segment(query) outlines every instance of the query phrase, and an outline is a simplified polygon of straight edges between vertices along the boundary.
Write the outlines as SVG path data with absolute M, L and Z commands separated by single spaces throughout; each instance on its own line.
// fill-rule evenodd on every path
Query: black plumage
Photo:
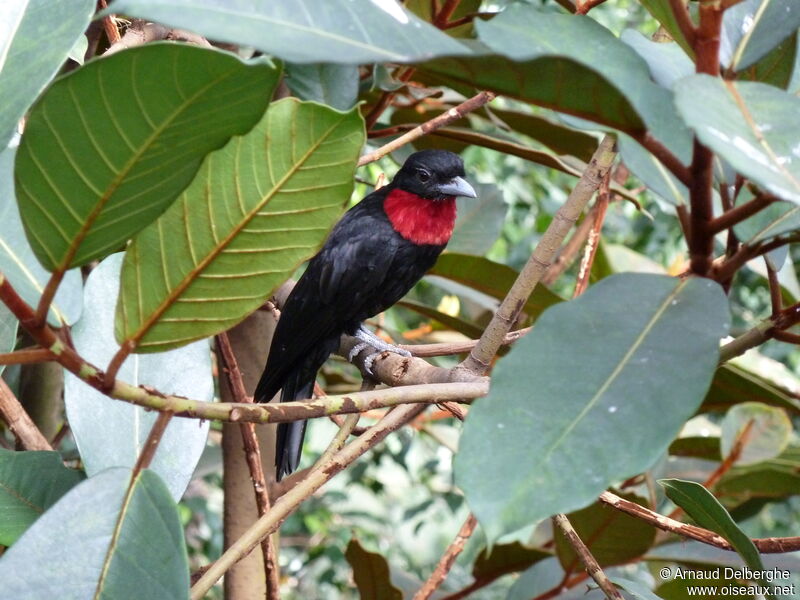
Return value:
M 455 216 L 454 195 L 475 196 L 474 191 L 462 178 L 464 171 L 460 157 L 449 152 L 433 150 L 414 153 L 407 161 L 390 184 L 370 194 L 346 213 L 333 229 L 321 250 L 311 261 L 286 301 L 274 334 L 266 366 L 255 392 L 256 401 L 267 402 L 281 389 L 281 401 L 310 398 L 317 372 L 329 355 L 337 349 L 341 333 L 355 334 L 364 320 L 385 310 L 400 300 L 434 263 L 447 243 Z M 278 479 L 297 468 L 306 422 L 295 422 L 278 425 L 276 461 Z

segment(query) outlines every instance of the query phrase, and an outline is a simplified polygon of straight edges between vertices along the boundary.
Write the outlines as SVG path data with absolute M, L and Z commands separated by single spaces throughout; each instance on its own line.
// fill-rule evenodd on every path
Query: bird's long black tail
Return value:
M 296 421 L 295 422 L 278 424 L 275 461 L 276 467 L 276 477 L 278 481 L 295 470 L 299 464 L 307 421 Z M 284 384 L 281 394 L 281 402 L 292 401 L 298 399 L 310 398 L 313 390 L 315 373 L 311 375 L 310 381 L 305 373 L 306 369 L 302 369 L 291 373 Z

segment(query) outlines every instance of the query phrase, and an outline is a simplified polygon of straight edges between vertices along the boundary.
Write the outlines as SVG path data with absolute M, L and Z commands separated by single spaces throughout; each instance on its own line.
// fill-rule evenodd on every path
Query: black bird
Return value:
M 370 194 L 346 213 L 333 229 L 321 250 L 311 261 L 286 301 L 274 334 L 266 366 L 254 394 L 256 402 L 267 402 L 281 389 L 281 402 L 310 398 L 317 372 L 329 355 L 337 349 L 342 333 L 356 336 L 364 342 L 355 348 L 351 358 L 369 345 L 379 351 L 388 350 L 408 355 L 405 351 L 385 343 L 364 327 L 362 321 L 385 310 L 401 299 L 435 262 L 451 237 L 456 215 L 455 196 L 477 197 L 474 190 L 464 178 L 464 165 L 459 155 L 443 150 L 426 150 L 412 154 L 388 185 Z M 279 423 L 277 436 L 276 463 L 278 479 L 295 470 L 299 462 L 306 422 Z

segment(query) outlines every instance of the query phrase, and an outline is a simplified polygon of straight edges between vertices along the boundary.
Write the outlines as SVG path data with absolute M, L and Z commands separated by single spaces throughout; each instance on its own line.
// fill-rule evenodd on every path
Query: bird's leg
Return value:
M 413 355 L 408 351 L 386 342 L 379 338 L 362 324 L 353 336 L 362 341 L 353 347 L 348 355 L 348 359 L 351 363 L 360 352 L 369 347 L 375 349 L 376 351 L 367 356 L 364 361 L 364 369 L 369 375 L 373 375 L 371 367 L 377 355 L 385 351 L 395 353 L 405 357 L 410 357 Z

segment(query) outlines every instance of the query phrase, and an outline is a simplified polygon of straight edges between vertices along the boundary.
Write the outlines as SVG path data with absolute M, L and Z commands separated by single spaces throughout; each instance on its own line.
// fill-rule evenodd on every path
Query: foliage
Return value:
M 477 0 L 253 3 L 242 0 L 116 0 L 90 24 L 94 2 L 11 0 L 0 13 L 0 93 L 0 443 L 0 580 L 14 598 L 201 598 L 213 582 L 190 585 L 190 570 L 220 559 L 231 513 L 247 515 L 251 535 L 259 524 L 248 499 L 229 492 L 224 520 L 222 474 L 233 480 L 230 453 L 240 453 L 240 427 L 202 419 L 215 399 L 245 400 L 233 387 L 239 367 L 214 356 L 224 332 L 249 341 L 233 349 L 248 383 L 262 364 L 250 355 L 268 343 L 248 315 L 267 315 L 286 295 L 280 287 L 320 246 L 345 207 L 368 193 L 415 149 L 438 147 L 461 153 L 480 199 L 461 201 L 451 248 L 401 303 L 369 323 L 437 355 L 429 344 L 450 344 L 451 351 L 425 359 L 452 378 L 467 369 L 470 337 L 485 349 L 493 331 L 534 326 L 524 338 L 492 353 L 491 392 L 471 403 L 464 425 L 435 406 L 378 444 L 365 434 L 331 458 L 325 452 L 338 427 L 320 420 L 311 425 L 302 467 L 327 460 L 276 502 L 277 487 L 268 473 L 266 484 L 282 524 L 277 556 L 283 598 L 410 598 L 421 589 L 472 598 L 575 598 L 586 581 L 577 547 L 547 520 L 564 512 L 606 575 L 631 598 L 684 598 L 693 583 L 715 587 L 764 582 L 761 574 L 732 578 L 676 577 L 677 569 L 723 566 L 790 570 L 798 588 L 799 558 L 755 538 L 798 536 L 800 353 L 796 352 L 800 289 L 795 272 L 800 226 L 799 7 L 794 0 L 689 3 L 655 0 L 484 2 Z M 322 371 L 325 392 L 353 396 L 361 382 L 355 369 L 334 358 Z M 326 483 L 334 463 L 360 442 L 371 452 L 332 479 L 323 493 L 291 495 L 316 476 Z M 564 210 L 600 190 L 564 247 L 550 236 L 565 222 Z M 28 452 L 32 434 L 53 418 L 63 427 L 50 452 Z M 613 135 L 619 158 L 607 177 L 596 178 L 598 140 Z M 44 394 L 26 384 L 44 360 L 54 364 Z M 515 286 L 546 267 L 541 251 L 555 264 L 530 295 Z M 421 125 L 427 134 L 386 152 L 380 145 Z M 681 541 L 681 521 L 698 526 L 706 543 Z M 443 384 L 420 379 L 401 382 L 426 386 L 430 405 Z M 229 422 L 261 409 L 227 405 Z M 239 575 L 227 570 L 227 598 L 244 598 L 233 583 Z M 452 559 L 439 582 L 429 578 L 443 556 Z M 452 539 L 472 511 L 479 527 Z M 628 501 L 628 512 L 606 501 L 604 491 Z M 257 580 L 247 590 L 264 588 L 263 567 L 256 564 Z M 340 397 L 323 400 L 333 412 L 345 404 Z M 17 398 L 34 419 L 19 418 Z M 483 373 L 473 369 L 465 381 L 475 384 Z M 739 554 L 720 550 L 723 537 Z M 361 415 L 369 426 L 383 413 Z M 378 148 L 380 158 L 358 160 Z

